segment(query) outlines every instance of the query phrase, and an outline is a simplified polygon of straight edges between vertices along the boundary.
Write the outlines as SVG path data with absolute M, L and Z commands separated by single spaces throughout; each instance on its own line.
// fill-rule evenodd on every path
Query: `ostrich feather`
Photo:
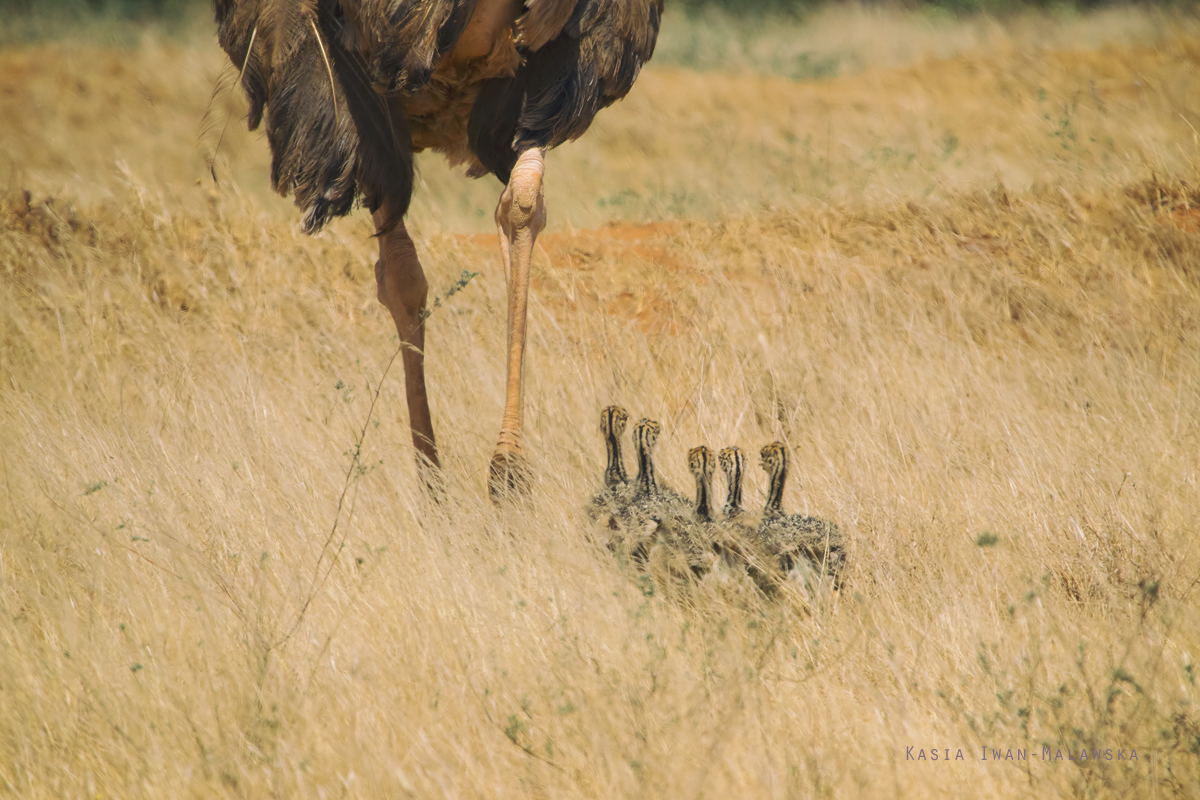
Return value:
M 357 33 L 360 43 L 360 51 L 367 54 L 373 77 L 379 87 L 389 91 L 410 92 L 427 84 L 435 68 L 459 39 L 477 5 L 477 0 L 344 0 L 342 5 L 347 19 Z
M 359 197 L 374 210 L 386 201 L 393 222 L 407 210 L 412 184 L 411 150 L 403 117 L 372 89 L 360 57 L 343 46 L 344 30 L 335 3 L 330 0 L 215 0 L 219 41 L 234 64 L 243 64 L 240 81 L 249 101 L 248 125 L 252 131 L 265 121 L 268 141 L 272 151 L 272 184 L 279 193 L 293 196 L 296 204 L 305 210 L 302 228 L 311 233 L 320 229 L 334 216 L 347 214 Z
M 560 34 L 574 12 L 579 0 L 525 0 L 526 10 L 517 20 L 518 35 L 516 40 L 519 47 L 526 48 L 530 51 L 536 51 Z

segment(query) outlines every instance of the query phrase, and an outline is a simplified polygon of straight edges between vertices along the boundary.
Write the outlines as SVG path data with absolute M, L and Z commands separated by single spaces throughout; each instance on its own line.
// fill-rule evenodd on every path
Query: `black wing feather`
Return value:
M 634 84 L 642 66 L 652 56 L 660 25 L 663 0 L 577 0 L 560 33 L 537 49 L 524 49 L 525 62 L 512 77 L 488 80 L 481 89 L 471 115 L 468 131 L 471 148 L 484 166 L 506 183 L 519 152 L 536 147 L 550 148 L 583 135 L 599 110 L 624 97 Z
M 335 0 L 215 0 L 219 42 L 241 74 L 241 83 L 249 101 L 248 125 L 253 131 L 265 120 L 268 141 L 272 151 L 272 183 L 278 193 L 293 196 L 297 206 L 305 209 L 303 228 L 311 233 L 321 229 L 332 217 L 347 214 L 361 197 L 373 210 L 386 200 L 393 222 L 407 210 L 412 186 L 411 146 L 403 115 L 374 91 L 363 60 L 343 44 L 347 34 Z

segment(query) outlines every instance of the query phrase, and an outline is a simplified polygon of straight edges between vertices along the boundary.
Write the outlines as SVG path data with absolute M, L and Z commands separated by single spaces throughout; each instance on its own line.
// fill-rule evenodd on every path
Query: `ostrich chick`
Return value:
M 734 445 L 720 450 L 718 460 L 727 481 L 726 501 L 722 511 L 724 519 L 720 527 L 720 535 L 714 539 L 713 546 L 727 565 L 744 569 L 753 582 L 767 595 L 774 595 L 780 585 L 780 576 L 774 564 L 777 560 L 776 556 L 762 545 L 754 517 L 742 507 L 745 456 L 742 450 Z
M 779 566 L 786 575 L 796 568 L 805 566 L 804 562 L 832 576 L 836 588 L 840 584 L 845 565 L 844 540 L 836 524 L 816 517 L 788 514 L 783 511 L 782 499 L 788 472 L 788 457 L 783 442 L 774 442 L 763 447 L 760 452 L 761 464 L 769 479 L 768 494 L 762 521 L 758 530 L 760 541 L 779 558 Z
M 630 506 L 634 498 L 634 486 L 629 483 L 624 464 L 621 439 L 628 421 L 628 414 L 622 407 L 614 405 L 605 408 L 601 413 L 600 428 L 606 442 L 606 465 L 603 475 L 604 488 L 592 498 L 587 510 L 589 517 L 594 521 L 605 520 L 608 528 L 613 531 L 621 530 L 620 520 L 628 519 Z M 607 543 L 610 550 L 614 548 L 615 540 Z
M 644 418 L 634 425 L 633 437 L 639 470 L 634 482 L 633 499 L 621 519 L 622 526 L 635 534 L 631 556 L 639 566 L 645 566 L 652 548 L 680 551 L 679 529 L 691 523 L 693 517 L 691 504 L 687 498 L 659 482 L 653 458 L 654 451 L 662 426 L 656 421 Z

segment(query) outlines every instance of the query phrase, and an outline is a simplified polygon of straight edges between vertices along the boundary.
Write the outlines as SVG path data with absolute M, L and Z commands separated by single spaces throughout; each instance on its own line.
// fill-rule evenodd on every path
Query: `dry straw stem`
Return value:
M 1196 41 L 1185 36 L 1153 49 L 971 55 L 817 84 L 648 71 L 639 97 L 692 92 L 695 105 L 780 91 L 827 96 L 834 122 L 763 118 L 819 130 L 861 120 L 959 120 L 1022 97 L 1007 126 L 957 127 L 965 165 L 883 173 L 835 161 L 829 197 L 736 215 L 716 200 L 709 216 L 631 222 L 588 231 L 547 231 L 535 258 L 526 415 L 536 477 L 528 502 L 497 510 L 486 499 L 484 474 L 503 397 L 504 284 L 491 237 L 448 236 L 423 218 L 419 243 L 434 291 L 444 296 L 466 270 L 482 273 L 429 317 L 429 379 L 446 468 L 445 502 L 427 503 L 414 468 L 400 381 L 380 378 L 397 345 L 374 295 L 369 220 L 362 214 L 306 239 L 288 209 L 251 192 L 260 144 L 240 134 L 223 187 L 193 186 L 206 167 L 193 148 L 211 54 L 175 44 L 68 55 L 52 47 L 0 52 L 3 139 L 21 165 L 0 208 L 0 792 L 22 797 L 641 796 L 1186 797 L 1200 778 L 1196 674 L 1200 423 L 1200 176 L 1190 131 Z M 583 505 L 599 484 L 604 449 L 595 430 L 596 411 L 611 401 L 664 421 L 660 471 L 673 486 L 687 486 L 686 447 L 786 441 L 793 457 L 787 509 L 838 520 L 852 564 L 837 602 L 791 587 L 773 604 L 728 577 L 707 581 L 678 599 L 619 570 L 588 524 Z M 686 119 L 662 163 L 605 135 L 635 124 L 634 97 L 556 162 L 583 187 L 557 195 L 578 214 L 592 189 L 624 183 L 630 162 L 664 181 L 723 181 Z M 1033 95 L 1003 94 L 988 77 L 1032 74 L 1053 65 L 1047 92 L 1096 80 L 1100 97 L 1087 119 L 1116 143 L 1063 149 Z M 1041 746 L 1138 749 L 1139 762 L 1042 762 Z M 350 470 L 333 571 L 314 594 L 312 579 Z M 906 746 L 963 749 L 967 762 L 905 762 Z M 727 163 L 747 168 L 750 198 L 759 150 L 732 137 Z M 978 762 L 980 744 L 1030 752 L 1021 764 Z M 762 502 L 762 476 L 753 471 L 746 501 Z M 70 105 L 54 100 L 77 84 L 89 89 Z M 978 154 L 1004 151 L 1010 172 Z

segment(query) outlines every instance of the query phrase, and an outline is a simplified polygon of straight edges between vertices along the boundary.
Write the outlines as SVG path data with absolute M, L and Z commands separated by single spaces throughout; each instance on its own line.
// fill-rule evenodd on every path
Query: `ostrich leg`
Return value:
M 528 473 L 522 450 L 522 388 L 530 266 L 535 239 L 544 227 L 546 215 L 543 193 L 544 150 L 532 149 L 520 154 L 496 210 L 496 218 L 508 289 L 507 348 L 507 376 L 505 406 L 498 443 L 489 470 L 489 489 L 493 499 L 500 499 L 505 493 L 526 490 L 528 482 Z
M 387 211 L 386 205 L 374 214 L 381 254 L 375 268 L 379 301 L 390 311 L 399 333 L 412 440 L 416 450 L 418 470 L 428 487 L 434 488 L 435 474 L 439 464 L 427 395 L 424 371 L 424 344 L 425 334 L 423 314 L 426 304 L 428 285 L 417 256 L 415 246 L 402 221 L 396 222 L 390 229 L 386 229 Z

